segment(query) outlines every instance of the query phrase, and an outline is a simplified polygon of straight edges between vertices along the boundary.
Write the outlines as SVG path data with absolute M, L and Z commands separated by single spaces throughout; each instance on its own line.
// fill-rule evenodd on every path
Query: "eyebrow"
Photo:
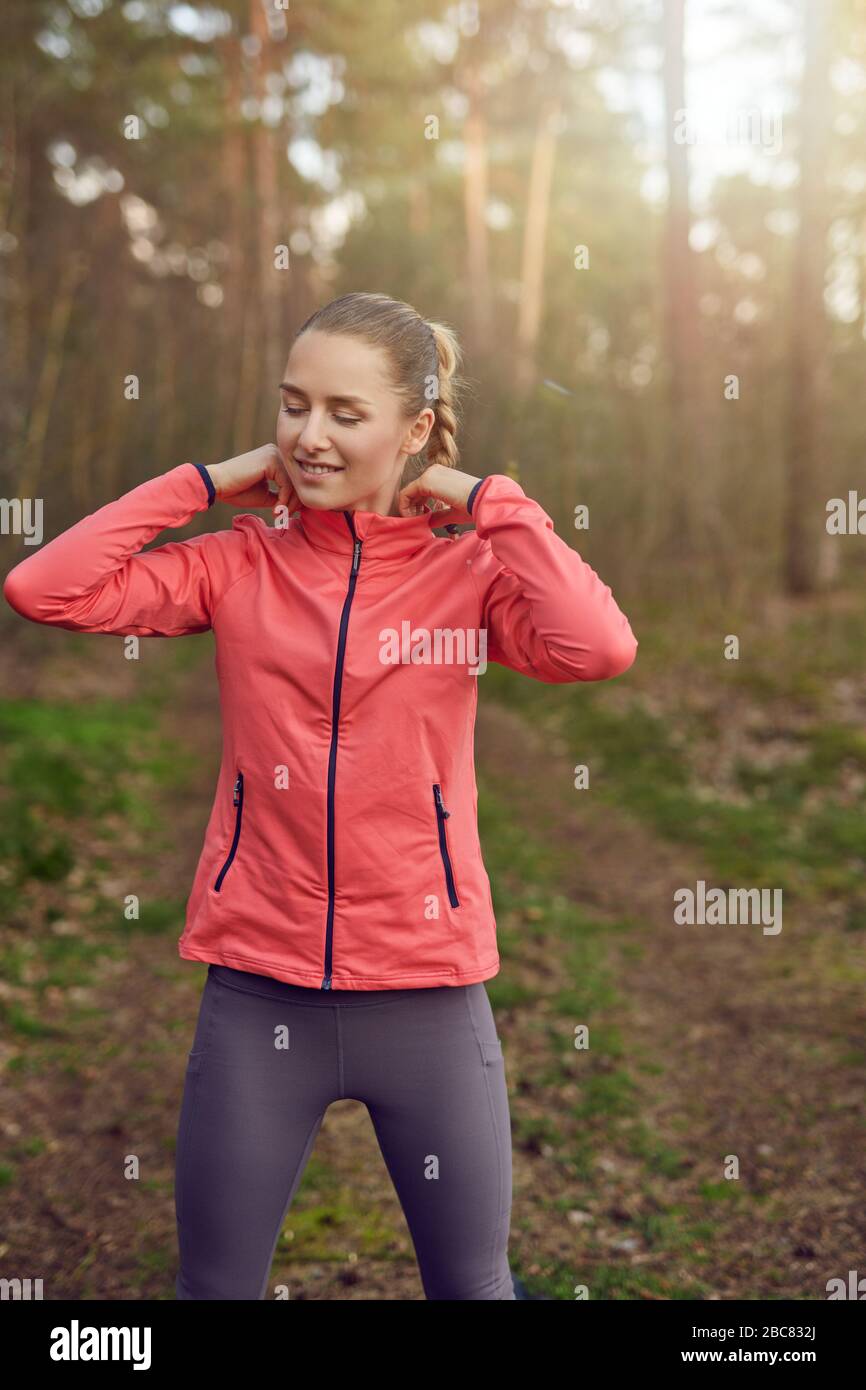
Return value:
M 372 403 L 360 397 L 347 395 L 332 395 L 326 399 L 331 403 L 338 403 L 355 404 L 372 406 Z M 284 381 L 280 383 L 280 389 L 284 389 L 300 395 L 306 395 L 306 393 L 299 387 L 289 382 Z

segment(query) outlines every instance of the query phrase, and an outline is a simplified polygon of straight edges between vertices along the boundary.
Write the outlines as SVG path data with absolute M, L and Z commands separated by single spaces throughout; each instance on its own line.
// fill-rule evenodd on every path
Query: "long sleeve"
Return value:
M 179 636 L 209 630 L 216 604 L 229 584 L 250 566 L 247 537 L 242 528 L 219 531 L 161 545 L 141 554 L 137 553 L 164 529 L 178 527 L 212 504 L 216 493 L 203 465 L 187 462 L 148 480 L 90 514 L 14 566 L 5 579 L 2 593 L 12 608 L 31 621 L 83 632 L 152 636 Z
M 579 554 L 556 534 L 551 517 L 507 475 L 490 474 L 474 486 L 467 503 L 481 544 L 470 566 L 482 600 L 482 625 L 487 631 L 487 658 L 539 680 L 552 683 L 604 680 L 620 675 L 634 663 L 638 645 L 627 619 L 616 604 L 611 591 Z

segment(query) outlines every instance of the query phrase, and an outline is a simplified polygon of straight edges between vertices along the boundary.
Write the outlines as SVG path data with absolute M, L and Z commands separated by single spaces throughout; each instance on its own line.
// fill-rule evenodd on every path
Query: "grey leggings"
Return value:
M 371 991 L 319 990 L 210 964 L 187 1068 L 178 1128 L 175 1196 L 180 1259 L 176 1282 L 177 1299 L 264 1299 L 276 1242 L 330 1102 L 346 1098 L 361 1100 L 367 1107 L 412 1238 L 427 1300 L 502 1300 L 515 1298 L 507 1256 L 512 1192 L 510 1118 L 503 1056 L 485 984 Z

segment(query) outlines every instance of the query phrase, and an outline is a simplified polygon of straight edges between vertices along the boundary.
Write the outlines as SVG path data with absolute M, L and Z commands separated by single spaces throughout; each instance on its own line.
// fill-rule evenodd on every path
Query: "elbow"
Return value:
M 627 633 L 603 646 L 572 649 L 554 648 L 548 643 L 545 650 L 545 660 L 537 670 L 539 678 L 551 683 L 594 682 L 615 678 L 630 668 L 636 657 L 638 643 L 629 629 Z
M 22 561 L 7 574 L 3 583 L 3 595 L 10 607 L 21 616 L 32 621 L 45 621 L 45 616 L 37 589 L 29 582 L 25 570 L 27 561 Z
M 636 658 L 638 646 L 637 640 L 629 629 L 616 644 L 607 651 L 603 672 L 593 679 L 612 679 L 625 673 L 633 664 Z
M 31 597 L 28 592 L 29 586 L 22 579 L 20 572 L 21 566 L 17 564 L 5 577 L 3 585 L 3 594 L 6 601 L 12 609 L 22 616 L 29 617 L 31 612 Z
M 626 634 L 621 635 L 614 641 L 589 651 L 585 650 L 576 655 L 568 676 L 563 678 L 574 681 L 591 682 L 609 680 L 621 675 L 631 667 L 636 657 L 638 643 L 629 629 Z

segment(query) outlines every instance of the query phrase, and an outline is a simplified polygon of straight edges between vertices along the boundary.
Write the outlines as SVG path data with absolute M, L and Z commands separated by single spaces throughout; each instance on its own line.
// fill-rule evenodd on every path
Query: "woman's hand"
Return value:
M 207 470 L 216 488 L 216 499 L 240 508 L 271 507 L 276 511 L 277 506 L 286 505 L 291 516 L 301 505 L 276 444 L 267 444 L 215 465 L 208 465 Z M 275 493 L 268 488 L 268 480 L 273 480 L 278 487 Z
M 474 476 L 440 464 L 431 464 L 397 495 L 398 510 L 401 516 L 415 516 L 432 509 L 436 514 L 436 526 L 454 525 L 471 523 L 472 518 L 465 506 L 472 489 L 480 480 Z M 433 503 L 432 507 L 427 507 L 428 500 Z

